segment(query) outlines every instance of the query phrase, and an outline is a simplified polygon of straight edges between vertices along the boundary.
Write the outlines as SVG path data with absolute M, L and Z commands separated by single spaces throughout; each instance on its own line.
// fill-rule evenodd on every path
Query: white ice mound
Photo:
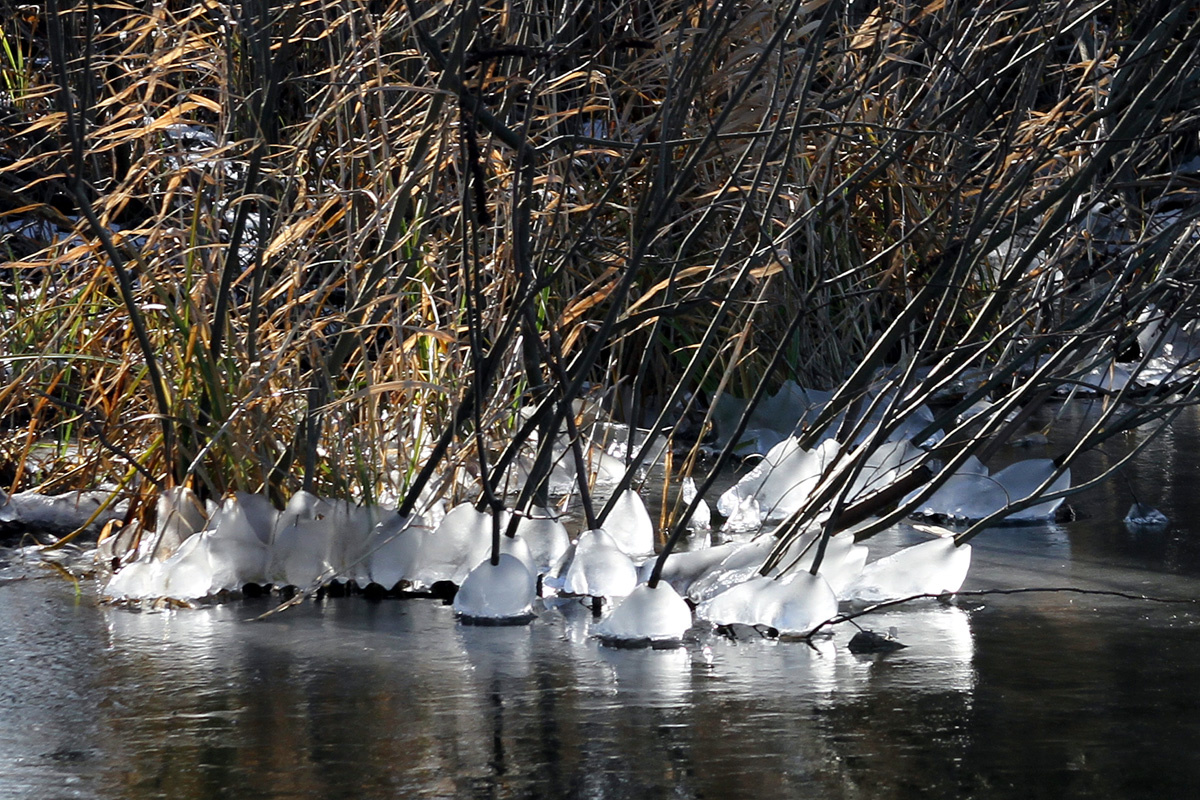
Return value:
M 971 546 L 967 544 L 955 547 L 953 538 L 946 537 L 910 546 L 866 566 L 858 579 L 846 592 L 847 599 L 863 602 L 877 602 L 924 594 L 937 594 L 958 591 L 967 577 L 971 558 Z
M 701 499 L 687 525 L 689 530 L 698 531 L 708 531 L 711 525 L 711 512 L 706 501 Z M 681 498 L 684 504 L 690 505 L 697 496 L 697 488 L 693 478 L 688 477 L 683 480 L 681 491 Z
M 638 494 L 631 489 L 627 489 L 617 497 L 611 510 L 605 519 L 603 528 L 623 551 L 630 556 L 646 556 L 654 551 L 654 531 L 653 524 L 643 502 Z
M 758 604 L 758 610 L 762 618 L 757 622 L 770 626 L 785 634 L 806 634 L 838 613 L 838 598 L 824 577 L 806 572 L 796 572 L 773 581 L 761 589 Z
M 522 516 L 518 522 L 517 534 L 525 540 L 535 565 L 539 572 L 545 572 L 564 555 L 570 545 L 570 538 L 565 526 L 546 508 L 533 508 L 531 516 Z
M 991 476 L 1004 490 L 1011 503 L 1031 497 L 1042 484 L 1051 479 L 1056 469 L 1052 459 L 1030 459 L 1017 462 Z M 1009 515 L 1005 518 L 1012 521 L 1032 521 L 1052 519 L 1063 500 L 1059 498 L 1054 500 L 1034 505 Z M 1066 469 L 1042 493 L 1055 493 L 1069 488 L 1071 481 L 1070 469 Z
M 188 538 L 203 529 L 207 521 L 203 504 L 191 489 L 184 487 L 175 487 L 161 492 L 156 504 L 156 536 L 151 538 L 155 544 L 153 556 L 161 560 L 169 556 Z
M 168 560 L 161 567 L 162 586 L 160 595 L 179 600 L 193 600 L 206 597 L 220 590 L 213 588 L 213 565 L 211 555 L 211 536 L 207 531 L 188 538 Z
M 536 577 L 520 559 L 510 554 L 500 554 L 497 564 L 493 565 L 490 558 L 477 565 L 468 573 L 454 599 L 453 608 L 459 614 L 469 619 L 492 620 L 512 620 L 528 618 L 532 613 L 532 604 L 536 596 Z
M 721 531 L 727 533 L 743 533 L 757 530 L 763 526 L 763 519 L 757 498 L 750 496 L 743 498 L 738 498 L 738 503 L 721 527 Z
M 696 616 L 718 625 L 740 624 L 753 625 L 759 624 L 761 616 L 760 601 L 762 590 L 772 583 L 772 579 L 759 575 L 754 575 L 699 603 L 696 609 Z
M 924 453 L 905 439 L 890 440 L 874 450 L 867 456 L 861 469 L 856 476 L 849 493 L 850 499 L 860 499 L 883 490 L 916 467 Z
M 852 534 L 844 533 L 830 537 L 818 571 L 838 597 L 842 598 L 849 587 L 857 580 L 863 569 L 869 552 L 866 546 L 855 543 Z M 797 538 L 780 559 L 777 566 L 768 573 L 772 577 L 788 572 L 810 571 L 819 550 L 819 531 L 814 530 Z
M 743 506 L 747 498 L 753 497 L 760 507 L 764 519 L 782 519 L 797 510 L 809 497 L 823 473 L 839 454 L 840 446 L 834 438 L 825 439 L 812 451 L 802 449 L 795 437 L 789 437 L 769 451 L 765 458 L 733 487 L 722 494 L 718 501 L 718 510 L 726 517 L 731 516 Z
M 805 634 L 837 613 L 838 599 L 823 577 L 805 572 L 798 572 L 776 579 L 758 575 L 697 606 L 697 616 L 719 625 L 740 624 L 769 626 L 783 633 Z
M 1028 498 L 1053 475 L 1055 468 L 1051 459 L 1028 459 L 1015 463 L 993 475 L 988 476 L 986 468 L 977 462 L 969 463 L 953 475 L 913 512 L 914 516 L 943 517 L 957 521 L 977 521 L 1002 510 L 1011 504 Z M 1009 521 L 1036 521 L 1052 519 L 1062 502 L 1061 498 L 1016 511 L 1004 517 Z M 1071 477 L 1069 469 L 1064 471 L 1046 488 L 1045 493 L 1056 492 L 1069 488 Z
M 438 581 L 448 581 L 461 585 L 470 571 L 483 560 L 490 558 L 493 527 L 492 516 L 476 509 L 469 503 L 462 503 L 450 510 L 435 530 L 427 536 L 420 551 L 411 580 L 418 587 L 427 587 Z
M 330 502 L 331 507 L 329 519 L 333 531 L 328 558 L 331 567 L 338 578 L 345 580 L 353 580 L 365 586 L 369 572 L 368 562 L 371 534 L 377 523 L 382 511 L 379 507 L 361 506 L 345 501 Z
M 1133 529 L 1158 529 L 1166 527 L 1169 523 L 1167 516 L 1157 509 L 1139 502 L 1134 502 L 1123 521 L 1125 525 Z
M 309 492 L 300 491 L 290 498 L 278 521 L 270 549 L 266 574 L 268 582 L 279 585 L 289 585 L 305 588 L 334 575 L 329 560 L 333 534 L 332 522 L 329 516 L 332 510 L 329 504 Z
M 410 517 L 394 514 L 380 522 L 373 530 L 368 540 L 367 582 L 377 584 L 388 590 L 392 590 L 403 580 L 408 580 L 415 571 L 418 555 L 424 546 L 426 537 L 432 534 L 432 530 L 424 525 L 420 517 Z
M 239 493 L 224 501 L 214 516 L 209 529 L 199 535 L 204 538 L 211 571 L 211 592 L 240 590 L 247 583 L 263 584 L 267 582 L 266 574 L 269 553 L 268 544 L 277 514 L 266 498 L 255 495 Z
M 637 584 L 637 570 L 630 558 L 602 528 L 583 532 L 576 542 L 573 557 L 563 579 L 561 588 L 564 593 L 584 596 L 615 597 L 628 595 Z
M 602 640 L 620 642 L 668 642 L 680 640 L 693 622 L 690 607 L 668 583 L 661 582 L 654 588 L 642 583 L 632 590 L 594 630 Z
M 103 591 L 105 597 L 122 600 L 143 600 L 160 598 L 167 594 L 163 562 L 148 559 L 130 562 L 111 576 Z

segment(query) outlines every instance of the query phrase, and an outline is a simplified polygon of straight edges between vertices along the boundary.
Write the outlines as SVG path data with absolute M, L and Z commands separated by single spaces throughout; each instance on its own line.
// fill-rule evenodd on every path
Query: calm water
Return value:
M 1 554 L 0 585 L 0 798 L 435 797 L 602 798 L 1191 797 L 1200 783 L 1200 608 L 1073 594 L 991 596 L 950 607 L 931 603 L 864 618 L 865 627 L 896 630 L 909 648 L 886 656 L 862 657 L 848 653 L 849 625 L 816 646 L 765 641 L 732 642 L 700 631 L 684 648 L 666 651 L 613 651 L 589 638 L 590 616 L 575 602 L 550 607 L 530 627 L 466 628 L 436 601 L 369 602 L 357 597 L 310 603 L 264 622 L 246 621 L 271 606 L 267 599 L 178 613 L 138 613 L 98 606 L 92 594 L 11 553 Z M 1200 538 L 1191 526 L 1200 505 L 1200 417 L 1194 414 L 1157 442 L 1126 475 L 1075 501 L 1081 519 L 1064 525 L 998 529 L 977 538 L 968 588 L 1031 586 L 1103 588 L 1174 598 L 1200 597 Z M 1131 535 L 1120 523 L 1131 501 L 1130 488 L 1173 518 L 1169 531 Z M 1080 478 L 1136 441 L 1131 437 L 1076 470 Z M 902 530 L 873 546 L 873 557 L 908 538 Z M 1075 409 L 1056 429 L 1065 442 L 1082 411 Z

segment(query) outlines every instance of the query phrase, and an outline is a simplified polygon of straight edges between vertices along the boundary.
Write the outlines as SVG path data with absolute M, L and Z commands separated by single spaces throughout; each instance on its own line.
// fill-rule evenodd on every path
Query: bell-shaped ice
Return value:
M 687 525 L 689 530 L 700 531 L 708 531 L 711 525 L 711 512 L 706 501 L 701 499 Z M 697 495 L 697 488 L 693 478 L 688 477 L 683 480 L 681 491 L 681 499 L 685 505 L 691 504 Z
M 277 532 L 271 548 L 270 564 L 267 576 L 270 583 L 306 588 L 324 579 L 333 577 L 333 572 L 327 558 L 332 534 L 332 528 L 327 518 L 310 520 L 297 519 Z
M 970 566 L 971 546 L 967 544 L 955 547 L 953 538 L 945 537 L 910 546 L 866 566 L 858 579 L 847 591 L 847 598 L 863 602 L 877 602 L 924 594 L 938 594 L 958 591 L 964 582 Z
M 367 563 L 370 536 L 380 516 L 380 508 L 356 505 L 346 501 L 331 502 L 329 519 L 332 530 L 328 560 L 337 577 L 346 580 L 365 582 L 369 571 Z
M 205 527 L 206 519 L 204 505 L 190 488 L 183 487 L 174 487 L 161 493 L 156 504 L 156 537 L 151 537 L 157 545 L 153 556 L 161 560 L 170 556 L 182 542 Z
M 757 574 L 699 603 L 696 609 L 696 616 L 718 625 L 742 624 L 749 625 L 756 625 L 761 623 L 764 616 L 762 602 L 762 592 L 774 582 L 771 578 Z
M 532 604 L 536 596 L 536 577 L 521 560 L 507 553 L 502 553 L 494 566 L 488 558 L 477 565 L 468 573 L 454 599 L 453 607 L 456 612 L 469 619 L 492 620 L 519 619 L 528 618 L 532 613 Z
M 785 463 L 796 453 L 804 453 L 795 437 L 790 436 L 771 448 L 752 470 L 718 498 L 717 510 L 723 517 L 730 518 L 751 498 L 755 498 L 769 475 L 778 466 Z
M 985 467 L 972 458 L 913 512 L 914 516 L 943 517 L 958 521 L 974 521 L 982 519 L 1032 495 L 1056 470 L 1050 459 L 1030 459 L 1019 461 L 996 473 L 989 476 Z M 1052 519 L 1062 502 L 1061 498 L 1013 512 L 1004 518 L 1008 521 L 1035 521 Z M 1069 488 L 1071 477 L 1069 469 L 1055 478 L 1045 492 L 1056 492 Z
M 1016 502 L 1032 496 L 1041 485 L 1052 478 L 1057 468 L 1051 459 L 1028 459 L 1012 464 L 991 476 L 1002 488 L 1006 496 L 1006 502 Z M 1032 521 L 1052 519 L 1063 500 L 1058 498 L 1011 513 L 1006 519 L 1012 521 Z M 1053 493 L 1070 488 L 1071 476 L 1068 469 L 1054 479 L 1043 493 Z
M 1165 528 L 1169 523 L 1168 517 L 1159 510 L 1148 505 L 1134 501 L 1123 521 L 1126 526 L 1134 530 L 1148 530 Z
M 855 543 L 852 534 L 845 533 L 829 537 L 818 572 L 839 598 L 861 573 L 868 555 L 868 547 Z M 785 571 L 789 573 L 810 572 L 819 549 L 819 531 L 815 529 L 797 538 L 768 574 L 773 577 L 779 575 Z
M 633 589 L 626 598 L 618 603 L 607 617 L 596 626 L 595 631 L 602 640 L 620 642 L 670 642 L 680 640 L 693 622 L 690 607 L 668 583 L 661 582 L 654 588 L 642 583 Z
M 859 499 L 885 489 L 905 474 L 915 468 L 919 459 L 923 456 L 923 451 L 913 446 L 908 440 L 900 439 L 886 442 L 871 452 L 853 481 L 849 494 L 850 499 Z
M 637 570 L 630 558 L 603 529 L 582 532 L 575 545 L 573 557 L 562 581 L 562 592 L 569 594 L 602 597 L 627 596 L 637 584 Z
M 202 534 L 205 538 L 211 572 L 211 588 L 213 592 L 224 590 L 239 590 L 247 583 L 266 584 L 269 550 L 263 539 L 269 538 L 273 521 L 257 501 L 266 499 L 252 495 L 238 494 L 226 499 L 214 515 L 210 529 Z
M 617 497 L 611 510 L 604 522 L 604 529 L 624 552 L 632 557 L 644 556 L 652 553 L 654 549 L 654 527 L 644 504 L 639 495 L 631 489 L 626 489 Z
M 163 571 L 163 562 L 151 559 L 143 559 L 128 564 L 112 575 L 103 592 L 106 597 L 119 600 L 137 600 L 154 599 L 166 596 L 165 577 Z
M 462 503 L 450 510 L 435 530 L 427 536 L 419 554 L 411 580 L 416 585 L 428 587 L 439 581 L 448 581 L 460 585 L 474 566 L 490 557 L 494 522 L 490 514 L 478 510 L 469 503 Z
M 163 586 L 163 595 L 180 600 L 193 600 L 209 596 L 220 589 L 214 589 L 212 560 L 210 556 L 211 533 L 206 531 L 189 537 L 169 559 L 162 564 Z
M 776 629 L 781 633 L 807 634 L 819 625 L 837 614 L 838 600 L 833 590 L 821 575 L 813 575 L 808 572 L 796 572 L 768 582 L 758 590 L 757 612 L 759 616 L 755 624 L 764 624 Z
M 367 582 L 377 584 L 388 590 L 392 590 L 403 580 L 410 580 L 415 571 L 418 556 L 424 545 L 426 537 L 432 534 L 432 530 L 424 526 L 419 517 L 404 517 L 393 513 L 380 522 L 371 533 L 367 546 L 369 552 Z
M 771 449 L 753 471 L 720 497 L 717 508 L 725 516 L 730 516 L 741 507 L 747 497 L 753 497 L 758 503 L 764 519 L 782 519 L 799 509 L 808 499 L 823 473 L 839 454 L 840 446 L 834 438 L 825 439 L 812 451 L 804 450 L 793 436 Z
M 750 496 L 743 498 L 739 498 L 738 503 L 721 527 L 721 531 L 727 533 L 743 533 L 757 530 L 762 527 L 764 521 L 757 498 Z
M 310 493 L 302 491 L 292 496 L 278 519 L 269 552 L 265 577 L 269 583 L 306 588 L 323 579 L 334 577 L 328 558 L 331 548 L 333 528 L 329 517 L 332 511 L 330 504 Z
M 570 538 L 565 526 L 546 508 L 533 508 L 531 515 L 521 517 L 518 522 L 517 534 L 524 539 L 529 548 L 534 564 L 540 572 L 546 572 L 566 551 L 570 545 Z

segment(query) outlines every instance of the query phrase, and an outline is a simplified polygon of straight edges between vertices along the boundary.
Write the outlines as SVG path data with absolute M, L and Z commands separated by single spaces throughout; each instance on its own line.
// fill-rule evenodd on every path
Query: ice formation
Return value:
M 602 597 L 616 597 L 628 595 L 637 584 L 637 570 L 628 556 L 604 529 L 582 532 L 575 545 L 573 555 L 561 581 L 561 591 L 567 594 Z
M 690 607 L 669 583 L 661 582 L 653 589 L 647 584 L 640 584 L 615 606 L 611 613 L 595 627 L 595 632 L 603 640 L 627 643 L 634 642 L 668 642 L 680 640 L 693 622 Z
M 977 521 L 1002 510 L 1010 504 L 1030 497 L 1039 487 L 1053 476 L 1056 468 L 1050 459 L 1030 459 L 1019 461 L 992 475 L 977 459 L 972 459 L 953 475 L 913 512 L 914 516 L 941 518 L 957 521 Z M 1061 498 L 1033 505 L 1006 515 L 1006 521 L 1036 521 L 1052 519 L 1062 502 Z M 1068 468 L 1052 481 L 1045 492 L 1058 492 L 1070 487 L 1071 474 Z
M 631 557 L 639 557 L 651 554 L 654 549 L 654 527 L 644 504 L 639 495 L 631 489 L 626 489 L 617 497 L 611 510 L 605 519 L 603 527 L 621 550 Z
M 734 544 L 720 564 L 711 567 L 694 579 L 688 589 L 688 595 L 693 601 L 700 602 L 710 599 L 743 582 L 758 574 L 774 543 L 765 537 L 746 543 Z
M 698 531 L 707 531 L 711 525 L 711 512 L 706 501 L 701 499 L 698 503 L 694 512 L 687 525 L 689 530 Z M 681 490 L 681 499 L 684 504 L 691 504 L 697 495 L 697 488 L 693 478 L 688 477 L 683 480 Z
M 674 551 L 667 556 L 661 576 L 661 580 L 668 582 L 681 594 L 687 594 L 693 582 L 709 570 L 717 566 L 741 545 L 736 543 L 726 543 L 721 545 L 690 551 Z M 643 582 L 648 581 L 657 559 L 652 558 L 644 562 L 639 569 L 639 580 Z
M 100 490 L 94 491 L 73 491 L 58 495 L 47 495 L 30 491 L 8 495 L 0 489 L 0 523 L 7 523 L 28 530 L 45 530 L 57 533 L 68 533 L 82 527 L 92 519 L 91 528 L 96 531 L 109 521 L 117 520 L 123 517 L 128 505 L 124 500 L 101 511 L 102 505 L 110 499 L 110 492 Z
M 490 514 L 478 510 L 468 503 L 462 503 L 450 510 L 435 530 L 425 537 L 409 578 L 417 587 L 428 587 L 439 581 L 448 581 L 460 585 L 472 568 L 485 559 L 490 558 L 493 529 L 493 520 Z
M 805 572 L 795 572 L 780 578 L 774 578 L 758 575 L 734 586 L 699 605 L 696 610 L 697 616 L 719 625 L 735 624 L 762 625 L 777 629 L 782 633 L 805 634 L 837 613 L 838 599 L 823 577 Z
M 1160 510 L 1139 502 L 1134 502 L 1123 521 L 1126 526 L 1134 530 L 1148 530 L 1165 528 L 1169 523 L 1169 519 Z
M 532 616 L 532 604 L 536 597 L 536 577 L 520 559 L 504 552 L 494 565 L 489 558 L 477 565 L 468 573 L 453 601 L 453 609 L 465 618 L 473 620 L 515 620 L 526 619 Z
M 408 580 L 414 573 L 418 555 L 424 547 L 426 538 L 434 532 L 420 517 L 407 517 L 394 514 L 379 523 L 371 533 L 367 547 L 369 554 L 367 565 L 368 582 L 381 586 L 386 590 L 393 590 L 403 581 Z
M 545 572 L 564 555 L 570 545 L 570 537 L 565 527 L 547 508 L 533 508 L 531 516 L 523 516 L 518 520 L 517 534 L 523 538 L 528 545 L 533 561 L 539 572 Z
M 847 590 L 846 598 L 862 602 L 877 602 L 924 594 L 936 594 L 958 591 L 965 580 L 971 561 L 971 545 L 956 546 L 952 537 L 934 539 L 904 548 L 865 567 L 859 577 Z
M 771 449 L 755 468 L 721 496 L 718 501 L 718 509 L 722 515 L 729 517 L 742 508 L 747 498 L 753 498 L 758 504 L 764 519 L 782 519 L 798 509 L 809 496 L 823 473 L 841 451 L 836 439 L 825 439 L 812 451 L 801 448 L 796 437 L 790 437 Z
M 827 582 L 837 597 L 842 598 L 850 585 L 857 580 L 863 569 L 869 552 L 866 546 L 855 543 L 852 534 L 846 532 L 829 538 L 818 572 Z M 819 549 L 819 531 L 814 530 L 796 540 L 783 555 L 777 566 L 769 572 L 769 576 L 777 576 L 786 572 L 810 571 Z

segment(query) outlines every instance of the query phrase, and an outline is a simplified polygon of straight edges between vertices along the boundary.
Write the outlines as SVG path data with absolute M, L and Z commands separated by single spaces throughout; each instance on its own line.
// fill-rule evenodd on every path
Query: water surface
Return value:
M 376 797 L 633 798 L 1184 797 L 1199 785 L 1200 615 L 1191 603 L 1156 603 L 1104 596 L 1052 592 L 964 599 L 954 606 L 930 602 L 872 615 L 859 622 L 878 631 L 893 627 L 909 648 L 884 656 L 855 656 L 845 646 L 855 629 L 846 624 L 813 645 L 763 640 L 732 641 L 699 629 L 681 649 L 630 651 L 605 648 L 590 637 L 591 615 L 575 601 L 552 602 L 529 627 L 483 628 L 460 625 L 449 608 L 431 600 L 370 602 L 358 596 L 309 603 L 261 622 L 248 621 L 273 605 L 265 597 L 194 611 L 139 613 L 97 605 L 93 591 L 8 551 L 0 561 L 0 798 L 372 798 Z M 1200 420 L 1194 413 L 1151 447 L 1124 477 L 1078 498 L 1074 523 L 989 530 L 975 540 L 975 562 L 966 588 L 1081 587 L 1188 600 L 1200 595 L 1200 551 L 1194 529 Z M 1133 492 L 1173 517 L 1166 532 L 1132 534 L 1121 523 Z M 1135 435 L 1092 457 L 1075 472 L 1098 469 L 1137 442 Z M 914 537 L 900 529 L 875 542 L 872 558 Z M 1065 438 L 1087 413 L 1076 409 L 1055 427 Z

